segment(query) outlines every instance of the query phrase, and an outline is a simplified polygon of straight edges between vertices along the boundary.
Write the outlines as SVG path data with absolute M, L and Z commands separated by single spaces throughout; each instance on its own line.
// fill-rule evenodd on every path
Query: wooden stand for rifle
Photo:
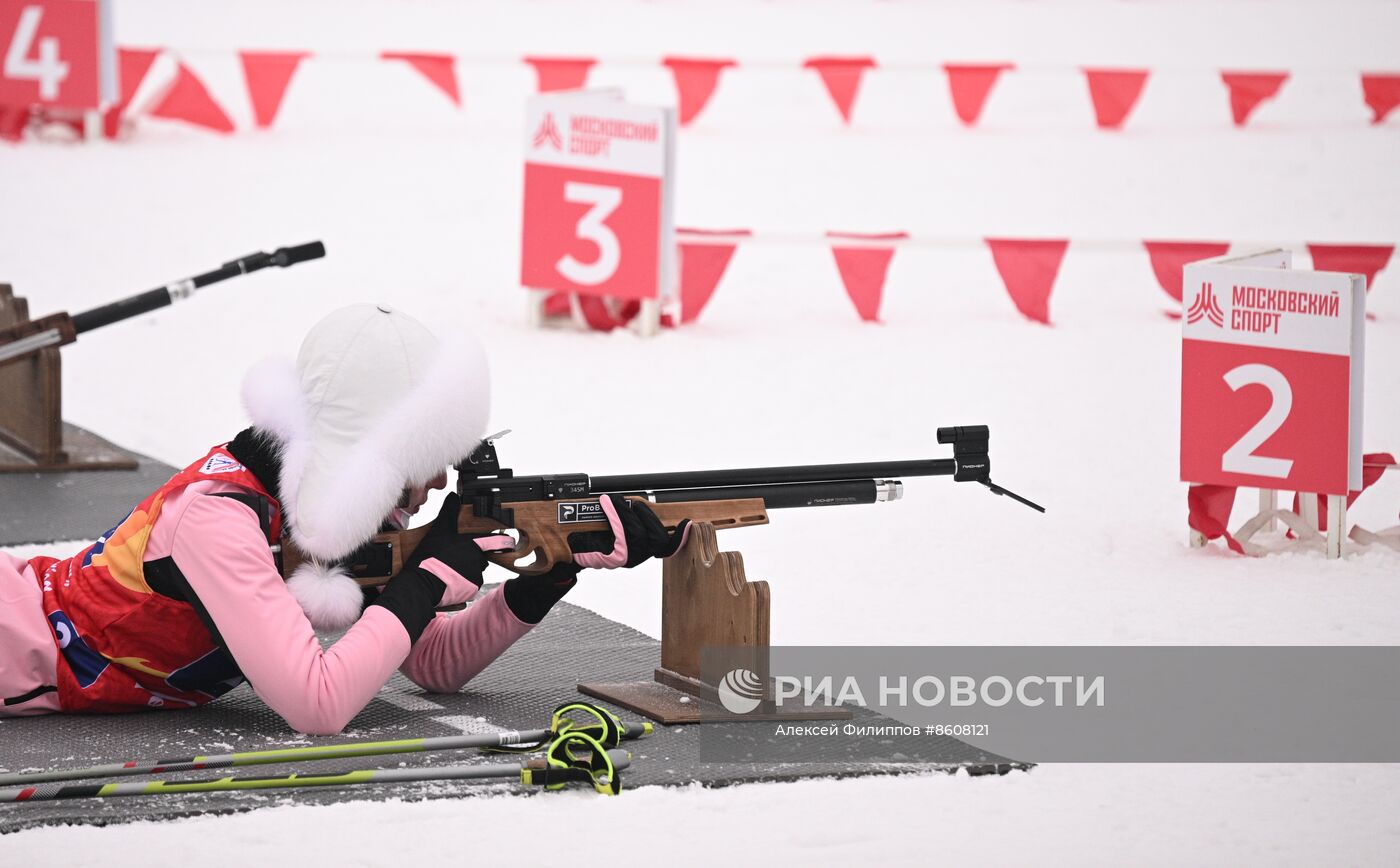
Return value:
M 608 701 L 667 725 L 689 723 L 735 721 L 849 719 L 852 713 L 838 707 L 792 705 L 775 706 L 770 699 L 748 714 L 730 714 L 718 702 L 717 687 L 702 680 L 700 655 L 703 647 L 745 647 L 754 649 L 750 668 L 768 685 L 767 651 L 770 646 L 770 590 L 766 581 L 748 582 L 740 553 L 719 551 L 713 526 L 705 522 L 693 523 L 686 547 L 663 563 L 661 666 L 654 671 L 654 680 L 622 683 L 579 683 L 579 692 Z M 707 700 L 702 715 L 701 700 Z
M 116 446 L 91 433 L 62 421 L 61 363 L 58 347 L 48 347 L 31 356 L 0 366 L 0 473 L 90 470 L 133 470 L 138 464 Z M 0 327 L 29 321 L 27 300 L 14 295 L 9 284 L 0 284 Z

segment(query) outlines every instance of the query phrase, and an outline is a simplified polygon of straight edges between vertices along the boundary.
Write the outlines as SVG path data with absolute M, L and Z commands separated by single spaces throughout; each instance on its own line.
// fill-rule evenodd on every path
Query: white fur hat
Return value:
M 254 426 L 276 439 L 282 461 L 278 494 L 293 543 L 309 556 L 324 563 L 341 559 L 369 540 L 396 504 L 405 485 L 424 483 L 473 451 L 484 433 L 489 407 L 489 378 L 484 351 L 475 337 L 456 331 L 450 343 L 440 343 L 427 328 L 412 317 L 383 305 L 359 304 L 337 310 L 318 322 L 304 339 L 295 363 L 285 359 L 268 359 L 255 366 L 244 379 L 243 400 Z M 309 564 L 288 582 L 315 626 L 326 630 L 346 626 L 358 617 L 361 598 L 358 586 L 344 573 Z

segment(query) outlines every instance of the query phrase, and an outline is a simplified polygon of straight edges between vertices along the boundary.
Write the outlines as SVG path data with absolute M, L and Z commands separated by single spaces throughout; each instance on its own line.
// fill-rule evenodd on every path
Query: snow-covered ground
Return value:
M 1395 68 L 1400 6 L 1391 3 L 915 2 L 285 3 L 117 3 L 119 42 L 179 47 L 244 127 L 249 122 L 232 48 L 319 48 L 326 56 L 298 72 L 275 130 L 225 138 L 152 121 L 126 144 L 0 147 L 0 273 L 41 311 L 84 308 L 262 248 L 324 238 L 328 259 L 210 289 L 193 302 L 86 336 L 65 352 L 67 418 L 176 465 L 244 425 L 236 393 L 243 370 L 265 352 L 293 352 L 304 329 L 333 305 L 383 298 L 439 326 L 476 330 L 492 349 L 502 456 L 522 471 L 595 473 L 936 456 L 935 426 L 990 423 L 998 481 L 1050 507 L 1044 517 L 948 480 L 907 480 L 903 503 L 774 514 L 771 527 L 721 536 L 774 591 L 774 641 L 786 644 L 1393 644 L 1400 636 L 1400 556 L 1379 551 L 1332 563 L 1310 554 L 1254 560 L 1185 548 L 1185 487 L 1176 480 L 1179 330 L 1140 250 L 1070 245 L 1052 302 L 1053 328 L 1027 323 L 1012 309 L 986 251 L 978 245 L 904 248 L 893 259 L 880 326 L 857 321 L 825 248 L 801 243 L 742 247 L 700 324 L 653 340 L 527 330 L 517 276 L 522 98 L 534 84 L 529 68 L 499 61 L 461 66 L 462 111 L 405 68 L 372 62 L 377 50 L 436 50 L 506 57 L 529 53 L 651 59 L 666 54 L 720 55 L 775 64 L 728 71 L 699 124 L 680 133 L 679 224 L 795 232 L 902 230 L 955 237 L 1216 238 L 1284 243 L 1400 241 L 1400 117 L 1371 128 L 1354 73 Z M 1047 766 L 1001 779 L 922 777 L 631 793 L 622 799 L 500 797 L 456 802 L 271 809 L 244 816 L 109 829 L 37 829 L 0 840 L 5 864 L 176 864 L 197 845 L 209 864 L 300 861 L 313 845 L 324 859 L 364 865 L 458 852 L 491 861 L 536 859 L 526 828 L 607 828 L 613 853 L 687 864 L 723 860 L 1029 863 L 1393 864 L 1400 856 L 1400 771 L 1394 766 Z M 809 54 L 865 54 L 889 63 L 1011 60 L 1035 68 L 1000 82 L 977 130 L 959 127 L 936 71 L 872 71 L 846 130 L 816 79 L 794 67 Z M 1391 264 L 1369 301 L 1365 447 L 1400 453 L 1400 265 Z M 1120 64 L 1159 68 L 1123 133 L 1098 132 L 1077 66 Z M 654 634 L 660 626 L 656 568 L 588 579 L 570 599 Z M 1231 127 L 1217 67 L 1295 70 L 1295 77 L 1242 131 Z M 590 82 L 623 85 L 636 100 L 673 99 L 663 68 L 603 63 Z M 1363 497 L 1351 517 L 1372 529 L 1396 523 L 1400 472 Z

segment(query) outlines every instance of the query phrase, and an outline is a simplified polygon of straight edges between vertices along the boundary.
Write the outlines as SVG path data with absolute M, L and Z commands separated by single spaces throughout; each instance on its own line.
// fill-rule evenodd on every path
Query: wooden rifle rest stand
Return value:
M 730 714 L 719 705 L 716 686 L 703 682 L 700 669 L 702 647 L 753 647 L 754 670 L 768 686 L 766 650 L 770 647 L 770 593 L 767 581 L 748 582 L 740 553 L 718 551 L 713 524 L 693 522 L 687 543 L 677 554 L 663 562 L 661 666 L 654 671 L 654 680 L 623 683 L 579 683 L 579 692 L 607 701 L 667 725 L 704 722 L 851 719 L 852 713 L 839 707 L 804 706 L 789 702 L 778 708 L 768 700 L 748 714 Z
M 0 366 L 0 473 L 94 470 L 135 470 L 138 463 L 114 445 L 91 433 L 62 421 L 61 363 L 59 347 L 47 347 L 30 356 Z M 27 300 L 14 295 L 9 284 L 0 284 L 0 327 L 30 321 Z

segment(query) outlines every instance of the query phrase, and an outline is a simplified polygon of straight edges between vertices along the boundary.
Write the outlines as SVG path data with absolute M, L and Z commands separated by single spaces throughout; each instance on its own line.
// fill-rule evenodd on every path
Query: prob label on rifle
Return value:
M 599 502 L 562 503 L 557 504 L 557 520 L 558 524 L 593 522 L 606 522 L 607 518 Z

